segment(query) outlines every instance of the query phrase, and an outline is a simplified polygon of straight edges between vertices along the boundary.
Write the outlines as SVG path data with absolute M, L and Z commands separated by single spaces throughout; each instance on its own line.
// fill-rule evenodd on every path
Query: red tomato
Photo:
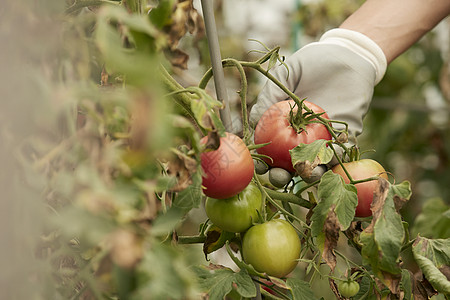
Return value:
M 378 162 L 371 159 L 361 159 L 361 160 L 345 163 L 343 163 L 353 180 L 360 180 L 376 176 L 386 179 L 389 179 L 385 170 Z M 355 184 L 357 191 L 358 203 L 355 214 L 356 217 L 367 217 L 372 215 L 371 206 L 375 190 L 378 188 L 378 181 L 376 180 L 369 181 Z M 332 168 L 332 171 L 342 176 L 347 184 L 350 182 L 342 167 L 338 164 Z
M 231 133 L 226 133 L 226 137 L 220 137 L 220 145 L 218 149 L 213 151 L 206 151 L 201 154 L 201 164 L 204 174 L 202 179 L 203 191 L 206 196 L 217 199 L 223 199 L 231 197 L 241 192 L 250 182 L 253 176 L 254 170 L 254 165 L 253 160 L 249 151 L 242 139 Z M 201 139 L 201 143 L 206 143 L 207 137 Z
M 270 142 L 272 143 L 256 150 L 258 153 L 266 155 L 272 158 L 273 162 L 268 159 L 265 161 L 273 167 L 281 167 L 291 172 L 295 172 L 292 163 L 289 151 L 301 143 L 309 144 L 316 140 L 321 139 L 331 140 L 331 135 L 328 130 L 323 124 L 317 123 L 310 123 L 305 125 L 304 129 L 297 130 L 290 124 L 290 113 L 291 109 L 296 103 L 292 100 L 285 100 L 274 104 L 262 115 L 255 129 L 254 138 L 255 144 L 260 144 Z M 304 104 L 317 114 L 325 111 L 318 106 L 305 100 Z M 329 117 L 325 112 L 322 116 L 327 119 Z M 292 112 L 297 113 L 297 107 Z

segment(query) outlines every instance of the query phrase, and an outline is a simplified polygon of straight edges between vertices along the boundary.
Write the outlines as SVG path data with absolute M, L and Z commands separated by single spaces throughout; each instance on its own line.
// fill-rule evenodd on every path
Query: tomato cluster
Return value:
M 254 136 L 255 145 L 264 145 L 256 150 L 265 161 L 253 160 L 251 153 L 242 139 L 229 132 L 220 138 L 220 145 L 216 150 L 204 151 L 201 155 L 201 165 L 204 173 L 202 179 L 203 191 L 206 196 L 205 211 L 211 223 L 230 235 L 241 239 L 241 251 L 243 260 L 257 271 L 280 278 L 285 277 L 295 268 L 300 257 L 301 243 L 296 230 L 287 220 L 276 218 L 266 221 L 264 199 L 261 186 L 256 185 L 252 180 L 254 173 L 267 175 L 273 188 L 281 188 L 288 185 L 296 171 L 293 167 L 290 150 L 301 144 L 310 144 L 317 140 L 331 140 L 330 126 L 323 121 L 329 117 L 322 108 L 307 101 L 303 101 L 304 108 L 299 112 L 299 104 L 292 100 L 277 102 L 263 114 L 255 129 Z M 333 172 L 342 176 L 345 183 L 350 183 L 348 173 L 353 181 L 364 180 L 375 176 L 387 179 L 386 171 L 381 165 L 371 159 L 364 159 L 338 164 L 331 168 Z M 375 189 L 379 186 L 377 180 L 356 183 L 358 202 L 355 213 L 356 217 L 366 217 L 371 215 L 371 204 Z M 339 287 L 342 296 L 349 297 L 357 292 L 357 282 L 342 282 Z M 207 143 L 207 136 L 201 140 L 202 145 Z M 321 116 L 320 122 L 317 116 Z
M 202 179 L 203 191 L 207 198 L 205 202 L 205 211 L 210 221 L 216 226 L 225 232 L 240 233 L 242 237 L 242 253 L 245 262 L 252 265 L 258 271 L 273 276 L 284 277 L 294 269 L 300 254 L 300 240 L 294 227 L 286 220 L 276 219 L 261 223 L 261 212 L 264 205 L 261 190 L 256 184 L 251 182 L 255 167 L 250 153 L 244 142 L 237 136 L 231 133 L 226 133 L 224 137 L 220 137 L 220 145 L 216 150 L 204 151 L 201 155 L 201 164 L 204 174 Z M 201 140 L 202 145 L 207 143 L 207 136 Z

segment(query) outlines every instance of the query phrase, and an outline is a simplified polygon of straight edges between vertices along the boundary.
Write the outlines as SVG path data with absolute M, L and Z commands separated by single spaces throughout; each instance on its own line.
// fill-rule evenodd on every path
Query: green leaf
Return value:
M 400 215 L 396 212 L 392 202 L 392 206 L 389 207 L 390 201 L 386 203 L 383 215 L 375 224 L 375 240 L 378 247 L 382 254 L 382 257 L 379 267 L 384 270 L 394 274 L 399 272 L 397 264 L 399 260 L 399 256 L 403 240 L 404 240 L 404 232 Z
M 158 6 L 154 8 L 149 12 L 149 16 L 150 20 L 153 24 L 159 28 L 163 28 L 166 25 L 170 24 L 171 20 L 171 16 L 174 4 L 174 0 L 160 0 Z
M 196 87 L 190 87 L 186 89 L 185 88 L 184 92 L 190 92 L 195 94 L 199 99 L 192 99 L 190 102 L 191 109 L 193 113 L 195 118 L 200 126 L 209 131 L 216 129 L 218 129 L 220 133 L 223 128 L 223 125 L 218 115 L 213 111 L 223 106 L 221 102 L 213 98 L 207 93 L 203 89 Z
M 325 222 L 331 210 L 333 210 L 336 214 L 339 224 L 341 230 L 346 230 L 350 225 L 354 217 L 357 201 L 356 186 L 349 184 L 345 184 L 341 176 L 334 173 L 330 170 L 325 173 L 322 177 L 318 187 L 318 192 L 319 202 L 314 209 L 314 213 L 311 219 L 312 223 L 311 227 L 313 236 L 318 236 L 323 230 Z
M 246 264 L 243 260 L 241 260 L 234 255 L 230 247 L 229 242 L 228 240 L 225 245 L 226 247 L 227 252 L 234 263 L 242 270 L 246 270 L 249 274 L 253 276 L 257 276 L 262 278 L 266 278 L 267 277 L 265 273 L 263 273 L 256 271 L 254 267 L 250 264 Z
M 151 232 L 155 236 L 167 234 L 176 228 L 186 214 L 186 210 L 176 207 L 172 206 L 166 213 L 159 216 L 154 220 Z
M 268 65 L 267 70 L 271 70 L 275 65 L 277 63 L 278 59 L 279 56 L 277 52 L 273 52 L 270 57 Z
M 185 189 L 179 192 L 175 198 L 173 202 L 173 206 L 184 210 L 189 211 L 193 208 L 198 208 L 200 205 L 202 197 L 202 191 L 201 186 L 202 180 L 201 173 L 198 171 L 192 175 L 192 184 Z
M 357 202 L 356 187 L 350 184 L 345 184 L 341 176 L 334 173 L 330 170 L 323 175 L 319 184 L 318 191 L 319 202 L 313 211 L 311 229 L 312 236 L 316 237 L 317 243 L 319 248 L 322 253 L 322 257 L 333 272 L 336 265 L 336 257 L 334 250 L 337 246 L 340 230 L 344 230 L 348 229 L 354 217 Z
M 175 229 L 177 225 L 181 222 L 184 217 L 191 209 L 199 207 L 201 202 L 202 197 L 202 193 L 201 186 L 202 178 L 200 172 L 195 172 L 192 176 L 193 183 L 183 190 L 178 193 L 175 197 L 172 205 L 165 214 L 158 216 L 155 220 L 153 224 L 152 230 L 152 234 L 157 235 L 161 235 L 166 234 Z
M 403 269 L 402 268 L 402 272 L 401 287 L 404 292 L 404 299 L 407 300 L 414 300 L 413 289 L 411 278 L 411 274 L 412 275 L 409 270 Z
M 210 228 L 206 234 L 206 239 L 203 245 L 203 251 L 206 258 L 206 255 L 211 253 L 217 250 L 222 248 L 228 240 L 232 239 L 235 235 L 235 234 L 230 232 L 224 231 L 219 228 L 216 226 L 212 226 L 212 228 Z
M 256 288 L 249 274 L 244 269 L 237 273 L 233 272 L 231 269 L 225 268 L 209 268 L 205 266 L 194 266 L 193 270 L 198 275 L 198 284 L 202 290 L 208 293 L 210 299 L 223 299 L 232 289 L 234 283 L 237 292 L 244 297 L 256 297 Z
M 249 275 L 246 271 L 247 270 L 242 270 L 239 272 L 234 274 L 236 286 L 235 288 L 240 295 L 248 298 L 256 296 L 256 287 L 253 281 Z
M 364 276 L 359 283 L 360 287 L 360 289 L 357 294 L 352 298 L 355 299 L 368 299 L 367 296 L 373 293 L 372 290 L 373 289 L 372 285 L 372 281 L 366 276 Z
M 412 194 L 410 182 L 406 181 L 404 181 L 400 183 L 395 185 L 391 185 L 391 188 L 394 195 L 402 199 L 409 200 Z
M 446 204 L 441 198 L 430 198 L 425 202 L 423 206 L 422 211 L 417 217 L 414 222 L 413 231 L 415 235 L 419 234 L 424 237 L 433 238 L 450 238 L 450 205 Z
M 151 82 L 157 82 L 157 72 L 149 72 L 149 70 L 154 70 L 160 63 L 161 56 L 157 52 L 165 45 L 165 40 L 162 34 L 153 27 L 146 16 L 129 14 L 123 7 L 109 6 L 99 12 L 95 32 L 95 41 L 98 48 L 102 54 L 107 69 L 109 73 L 119 72 L 127 76 L 127 82 L 139 85 L 147 85 Z M 134 44 L 135 48 L 124 48 L 123 33 L 127 33 L 130 43 Z M 122 26 L 122 32 L 119 32 L 117 26 L 113 26 L 114 22 L 119 22 Z M 149 49 L 155 55 L 149 55 Z
M 450 294 L 450 282 L 447 278 L 441 271 L 441 269 L 450 272 L 450 239 L 429 239 L 418 236 L 412 248 L 414 258 L 426 278 L 437 291 L 444 294 Z
M 142 260 L 138 265 L 135 271 L 137 276 L 138 285 L 137 289 L 133 291 L 133 295 L 129 298 L 130 300 L 149 299 L 181 299 L 185 298 L 189 299 L 193 298 L 191 288 L 195 274 L 191 268 L 187 256 L 175 248 L 169 245 L 160 243 L 154 243 L 151 247 L 151 251 L 146 251 Z
M 294 300 L 312 300 L 317 299 L 314 294 L 308 282 L 295 278 L 289 278 L 286 280 L 286 284 L 291 292 Z
M 372 205 L 373 217 L 371 224 L 361 233 L 360 238 L 362 245 L 362 255 L 364 260 L 369 263 L 377 274 L 391 283 L 391 277 L 387 275 L 383 276 L 382 272 L 386 272 L 392 274 L 399 274 L 401 271 L 398 264 L 401 249 L 405 235 L 401 217 L 398 213 L 393 199 L 402 198 L 410 194 L 407 190 L 407 184 L 401 183 L 398 185 L 392 185 L 384 179 L 379 179 L 379 190 L 375 192 Z
M 314 141 L 310 144 L 301 144 L 291 150 L 290 151 L 293 166 L 304 164 L 308 161 L 307 165 L 311 165 L 313 168 L 320 164 L 325 164 L 331 161 L 333 157 L 333 151 L 327 145 L 327 141 L 322 139 Z

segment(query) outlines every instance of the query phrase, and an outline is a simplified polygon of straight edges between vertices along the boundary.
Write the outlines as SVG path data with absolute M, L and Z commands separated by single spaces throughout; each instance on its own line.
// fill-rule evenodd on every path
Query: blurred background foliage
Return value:
M 0 7 L 0 138 L 2 202 L 0 201 L 1 264 L 0 297 L 6 299 L 163 299 L 198 298 L 194 277 L 188 266 L 205 261 L 200 247 L 175 245 L 172 228 L 179 228 L 179 234 L 196 234 L 199 223 L 206 219 L 200 205 L 198 171 L 188 167 L 189 158 L 195 161 L 198 157 L 185 148 L 176 153 L 167 150 L 200 138 L 188 119 L 166 99 L 157 72 L 162 62 L 183 86 L 196 85 L 201 76 L 209 67 L 209 57 L 201 19 L 201 10 L 197 1 L 141 1 L 93 1 L 71 0 L 61 1 L 5 0 Z M 396 182 L 407 180 L 412 183 L 413 196 L 403 211 L 404 217 L 411 225 L 412 233 L 434 238 L 450 238 L 450 173 L 449 169 L 450 139 L 449 109 L 450 105 L 450 23 L 448 19 L 390 65 L 383 81 L 377 86 L 372 106 L 365 120 L 365 130 L 359 140 L 362 150 L 376 150 L 363 156 L 376 159 L 390 171 Z M 283 54 L 288 55 L 303 45 L 318 38 L 326 30 L 337 26 L 363 1 L 268 1 L 216 0 L 215 5 L 223 57 L 250 60 L 263 46 L 247 39 L 256 39 L 270 47 L 281 45 Z M 228 69 L 226 75 L 232 101 L 235 123 L 239 124 L 238 102 L 239 76 Z M 248 70 L 250 107 L 264 83 L 262 76 Z M 176 199 L 170 191 L 182 190 L 181 184 L 187 177 L 194 186 Z M 212 95 L 215 87 L 208 86 Z

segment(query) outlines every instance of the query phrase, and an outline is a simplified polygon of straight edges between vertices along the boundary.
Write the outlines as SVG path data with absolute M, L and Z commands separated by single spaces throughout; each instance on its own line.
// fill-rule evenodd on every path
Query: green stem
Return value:
M 276 78 L 271 74 L 270 75 L 269 70 L 264 69 L 260 64 L 253 62 L 241 62 L 242 66 L 252 68 L 264 75 L 270 80 L 274 83 L 280 88 L 290 97 L 295 101 L 297 102 L 301 102 L 302 100 L 296 95 L 288 89 Z M 305 110 L 308 112 L 313 113 L 311 112 L 313 111 L 306 107 Z
M 380 178 L 377 176 L 373 176 L 375 177 L 371 177 L 359 180 L 351 180 L 350 183 L 352 184 L 356 184 L 370 181 L 374 180 L 378 180 Z
M 361 246 L 356 243 L 353 240 L 345 230 L 344 234 L 347 238 L 350 244 L 361 254 L 362 248 L 361 250 Z
M 330 147 L 334 153 L 334 155 L 337 159 L 339 164 L 342 168 L 350 181 L 350 182 L 354 182 L 353 178 L 351 176 L 348 171 L 343 164 L 342 160 L 339 156 L 334 148 L 331 144 L 330 142 Z
M 76 0 L 74 3 L 65 10 L 65 14 L 70 14 L 75 12 L 85 7 L 92 6 L 98 6 L 104 4 L 111 4 L 118 5 L 119 3 L 114 1 L 100 0 Z
M 279 299 L 283 300 L 287 300 L 291 299 L 276 289 L 274 283 L 273 285 L 269 285 L 259 280 L 255 279 L 252 279 L 255 281 L 261 285 L 262 285 L 270 289 L 278 295 L 274 295 L 263 289 L 261 289 L 261 293 L 265 296 L 265 299 L 274 299 L 278 300 Z
M 231 64 L 236 67 L 240 75 L 241 80 L 241 84 L 239 93 L 241 101 L 241 112 L 242 116 L 243 134 L 245 144 L 249 144 L 251 137 L 251 133 L 249 127 L 248 119 L 247 104 L 247 88 L 248 86 L 245 72 L 243 67 L 240 62 L 234 59 L 229 58 L 224 60 L 225 65 Z
M 203 135 L 207 135 L 207 131 L 201 127 L 196 119 L 194 114 L 191 109 L 191 105 L 190 104 L 192 100 L 192 96 L 187 93 L 181 91 L 186 89 L 178 83 L 169 73 L 166 68 L 162 65 L 160 65 L 160 72 L 162 76 L 162 82 L 164 86 L 168 89 L 169 93 L 173 93 L 172 96 L 175 102 L 183 108 L 201 131 Z
M 277 208 L 277 210 L 281 212 L 286 216 L 292 217 L 292 218 L 300 223 L 303 227 L 308 228 L 309 228 L 309 226 L 299 218 L 286 210 L 275 201 L 268 193 L 272 193 L 267 188 L 263 187 L 257 176 L 254 176 L 256 182 L 260 189 L 261 190 L 263 191 L 266 196 L 266 198 L 271 204 Z M 306 239 L 306 236 L 302 233 L 304 232 L 299 231 L 299 233 L 305 237 Z M 285 193 L 276 192 L 279 194 L 283 194 Z M 295 197 L 300 198 L 298 197 L 294 195 Z
M 297 195 L 301 195 L 304 191 L 316 185 L 320 182 L 320 179 L 315 181 L 311 183 L 310 183 L 299 189 L 296 193 Z M 311 202 L 308 201 L 308 203 L 309 203 L 311 207 L 308 208 L 311 208 L 312 206 Z
M 251 137 L 248 121 L 247 102 L 246 100 L 248 87 L 246 76 L 243 66 L 241 62 L 235 59 L 228 58 L 221 61 L 224 68 L 232 67 L 236 67 L 240 75 L 241 81 L 240 89 L 239 93 L 241 101 L 241 111 L 242 115 L 243 131 L 244 141 L 248 144 Z M 206 71 L 199 83 L 198 88 L 205 89 L 208 83 L 213 76 L 212 67 Z
M 191 244 L 204 243 L 206 239 L 206 236 L 203 236 L 199 235 L 197 236 L 178 236 L 178 243 L 181 244 Z
M 269 188 L 264 187 L 265 192 L 272 198 L 278 200 L 292 203 L 309 209 L 312 207 L 312 204 L 308 201 L 294 194 L 278 192 Z
M 204 89 L 205 89 L 210 79 L 212 78 L 213 74 L 212 68 L 209 68 L 205 73 L 201 79 L 198 85 L 199 88 Z M 225 65 L 224 67 L 226 67 Z
M 347 264 L 351 264 L 357 268 L 362 272 L 365 273 L 369 278 L 371 274 L 368 272 L 358 264 L 354 262 L 349 259 L 343 254 L 339 252 L 339 251 L 335 249 L 334 252 L 344 260 L 345 260 Z
M 414 239 L 410 241 L 404 245 L 402 247 L 400 251 L 401 252 L 402 252 L 408 248 L 412 246 L 411 245 L 417 240 L 415 239 Z

